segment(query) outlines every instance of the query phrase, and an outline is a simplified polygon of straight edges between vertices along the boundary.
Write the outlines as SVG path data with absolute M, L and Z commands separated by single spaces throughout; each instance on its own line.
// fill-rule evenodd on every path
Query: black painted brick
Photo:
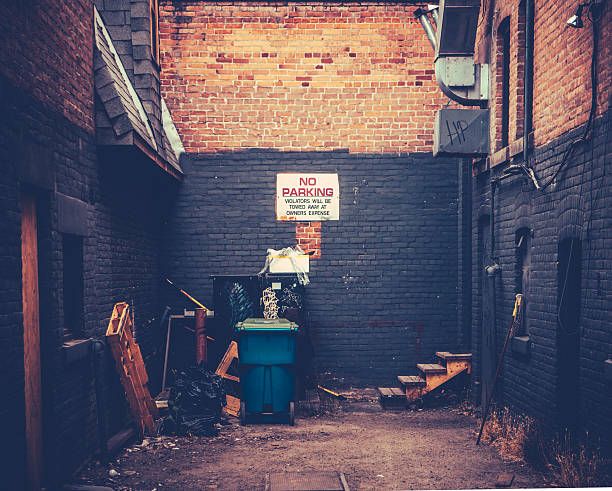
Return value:
M 344 152 L 283 152 L 255 150 L 235 153 L 190 155 L 183 160 L 186 177 L 179 192 L 167 236 L 167 271 L 185 284 L 184 288 L 206 303 L 212 303 L 212 283 L 209 274 L 255 274 L 263 267 L 267 248 L 278 249 L 295 244 L 295 223 L 275 221 L 275 175 L 280 172 L 338 172 L 340 183 L 340 220 L 322 223 L 322 258 L 311 261 L 310 283 L 307 288 L 306 301 L 312 324 L 318 368 L 328 378 L 339 384 L 394 384 L 396 375 L 416 373 L 415 362 L 432 361 L 437 349 L 455 349 L 457 340 L 457 217 L 458 161 L 453 159 L 434 159 L 429 155 L 357 155 Z
M 554 428 L 556 419 L 555 394 L 557 381 L 556 366 L 564 361 L 556 358 L 557 259 L 559 236 L 564 224 L 560 218 L 566 198 L 571 195 L 582 196 L 581 211 L 573 214 L 583 235 L 583 254 L 580 370 L 581 412 L 578 416 L 584 428 L 612 443 L 612 387 L 604 375 L 604 359 L 612 357 L 612 289 L 612 168 L 612 128 L 610 122 L 612 111 L 608 111 L 595 121 L 592 139 L 580 145 L 565 170 L 560 173 L 556 184 L 541 192 L 534 189 L 522 178 L 516 177 L 504 180 L 496 193 L 495 211 L 496 257 L 503 270 L 498 283 L 497 351 L 501 349 L 511 316 L 515 291 L 515 234 L 520 225 L 515 213 L 517 202 L 529 204 L 530 213 L 525 219 L 533 231 L 532 258 L 529 333 L 531 337 L 531 350 L 528 359 L 506 355 L 501 381 L 503 401 L 521 411 L 528 413 L 550 428 Z M 472 348 L 474 355 L 472 381 L 480 381 L 481 303 L 478 278 L 478 211 L 483 204 L 489 204 L 488 173 L 483 173 L 473 180 L 473 214 L 472 218 L 473 270 L 472 313 L 473 323 Z M 580 127 L 561 136 L 543 147 L 536 149 L 534 167 L 541 182 L 546 182 L 559 165 L 564 149 L 584 131 Z

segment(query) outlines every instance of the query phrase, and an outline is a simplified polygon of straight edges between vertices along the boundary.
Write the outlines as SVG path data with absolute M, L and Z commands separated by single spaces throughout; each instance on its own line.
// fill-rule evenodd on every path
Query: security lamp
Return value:
M 568 25 L 574 28 L 582 28 L 583 26 L 582 16 L 582 12 L 585 6 L 587 6 L 590 4 L 580 4 L 577 8 L 576 12 L 575 13 L 567 22 Z
M 599 18 L 602 12 L 604 6 L 605 0 L 592 0 L 585 3 L 579 4 L 575 13 L 567 22 L 568 25 L 574 28 L 582 28 L 583 26 L 582 14 L 585 7 L 588 8 L 588 15 L 589 19 L 593 22 Z

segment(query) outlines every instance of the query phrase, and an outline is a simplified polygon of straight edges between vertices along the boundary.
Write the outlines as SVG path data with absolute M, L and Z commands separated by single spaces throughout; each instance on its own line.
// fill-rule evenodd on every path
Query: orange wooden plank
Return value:
M 231 341 L 224 355 L 215 372 L 218 376 L 219 375 L 223 377 L 227 374 L 227 370 L 228 370 L 231 364 L 234 359 L 238 359 L 238 355 L 237 344 L 235 341 Z
M 239 416 L 240 404 L 240 399 L 230 395 L 226 395 L 226 405 L 223 409 L 226 413 L 231 415 L 237 417 Z
M 231 341 L 224 355 L 215 372 L 218 375 L 222 377 L 236 382 L 240 381 L 239 377 L 227 373 L 228 370 L 233 360 L 238 358 L 237 342 Z M 225 412 L 233 416 L 239 417 L 240 399 L 230 395 L 226 395 L 226 401 L 227 405 L 224 409 Z

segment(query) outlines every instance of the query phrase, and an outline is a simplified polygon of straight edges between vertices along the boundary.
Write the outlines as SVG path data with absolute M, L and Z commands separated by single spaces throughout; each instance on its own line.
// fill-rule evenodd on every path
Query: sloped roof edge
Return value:
M 164 120 L 161 141 L 157 143 L 146 112 L 140 99 L 128 77 L 122 62 L 115 48 L 111 37 L 105 26 L 102 18 L 94 6 L 95 47 L 94 58 L 94 80 L 96 93 L 102 105 L 102 110 L 111 126 L 106 123 L 107 131 L 112 127 L 114 137 L 108 142 L 115 141 L 117 145 L 126 145 L 126 137 L 132 136 L 129 140 L 162 168 L 175 177 L 181 176 L 183 172 L 179 164 L 180 151 L 183 147 L 179 137 L 177 146 L 176 140 L 178 133 L 174 137 L 176 130 L 168 112 L 169 121 Z

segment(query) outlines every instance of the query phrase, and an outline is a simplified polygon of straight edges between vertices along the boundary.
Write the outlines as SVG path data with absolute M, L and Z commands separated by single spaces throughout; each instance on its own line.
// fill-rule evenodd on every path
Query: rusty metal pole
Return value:
M 205 328 L 206 323 L 207 309 L 203 308 L 197 308 L 195 311 L 195 331 L 196 353 L 196 363 L 207 362 L 206 327 Z

